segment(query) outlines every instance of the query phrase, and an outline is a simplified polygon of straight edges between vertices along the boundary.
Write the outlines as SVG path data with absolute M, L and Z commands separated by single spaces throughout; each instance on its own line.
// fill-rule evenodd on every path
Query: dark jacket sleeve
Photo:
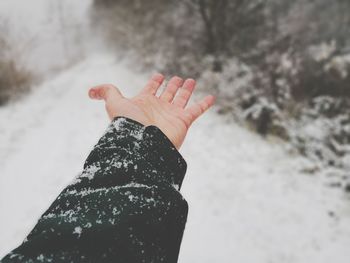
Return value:
M 105 133 L 95 146 L 85 162 L 83 171 L 69 186 L 65 188 L 39 220 L 34 228 L 22 244 L 2 259 L 2 263 L 13 262 L 115 262 L 127 263 L 148 262 L 177 262 L 179 250 L 187 217 L 188 205 L 179 192 L 187 167 L 186 162 L 165 134 L 156 126 L 145 126 L 135 120 L 125 117 L 116 117 L 110 124 Z

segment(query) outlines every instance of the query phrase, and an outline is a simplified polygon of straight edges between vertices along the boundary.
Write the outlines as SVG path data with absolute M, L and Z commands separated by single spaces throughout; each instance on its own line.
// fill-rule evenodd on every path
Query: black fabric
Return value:
M 24 242 L 1 260 L 2 263 L 15 262 L 94 262 L 98 263 L 109 262 L 119 263 L 156 262 L 177 262 L 181 242 L 186 222 L 188 210 L 188 205 L 179 191 L 186 171 L 187 165 L 184 159 L 164 133 L 156 126 L 145 126 L 135 120 L 125 117 L 115 117 L 86 160 L 83 171 L 70 185 L 66 187 L 43 215 Z

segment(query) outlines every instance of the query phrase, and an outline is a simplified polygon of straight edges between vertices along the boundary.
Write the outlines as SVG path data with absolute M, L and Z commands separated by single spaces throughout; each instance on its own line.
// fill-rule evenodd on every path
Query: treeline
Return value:
M 154 0 L 148 1 L 128 0 L 95 0 L 94 21 L 98 21 L 99 25 L 106 30 L 107 35 L 112 44 L 118 48 L 123 47 L 133 48 L 145 56 L 146 64 L 153 60 L 157 63 L 162 62 L 163 70 L 170 72 L 178 72 L 186 74 L 197 75 L 201 74 L 204 62 L 207 56 L 212 57 L 212 66 L 214 71 L 220 71 L 225 60 L 229 57 L 243 54 L 255 47 L 260 37 L 267 32 L 263 30 L 264 10 L 265 4 L 258 1 L 194 1 L 190 0 L 170 1 Z
M 294 67 L 302 68 L 298 82 L 293 75 L 292 92 L 296 97 L 309 96 L 315 96 L 323 94 L 336 95 L 350 95 L 350 91 L 343 86 L 347 80 L 343 69 L 334 63 L 333 58 L 349 53 L 350 1 L 344 0 L 335 0 L 331 3 L 326 0 L 317 0 L 313 1 L 303 0 L 292 1 L 284 0 L 185 0 L 175 1 L 153 0 L 148 1 L 134 0 L 94 0 L 94 20 L 105 29 L 109 39 L 116 48 L 134 49 L 138 51 L 146 64 L 153 63 L 170 73 L 200 76 L 204 70 L 210 69 L 215 72 L 223 72 L 226 62 L 235 58 L 257 70 L 261 70 L 271 78 L 272 86 L 279 76 L 271 76 L 282 62 L 276 60 L 287 57 L 294 63 Z M 322 74 L 318 71 L 326 67 Z M 331 90 L 328 85 L 334 86 Z M 323 54 L 313 54 L 318 53 L 327 52 Z M 323 48 L 330 50 L 319 50 Z
M 213 89 L 218 98 L 221 113 L 231 114 L 242 123 L 248 123 L 261 134 L 275 134 L 289 141 L 301 152 L 324 164 L 336 167 L 345 167 L 350 153 L 350 117 L 349 113 L 350 85 L 350 0 L 295 0 L 183 0 L 175 1 L 153 0 L 94 0 L 92 20 L 97 22 L 98 30 L 102 29 L 111 46 L 117 50 L 130 51 L 137 54 L 138 61 L 168 74 L 180 74 L 184 77 L 193 76 L 198 77 L 203 87 Z

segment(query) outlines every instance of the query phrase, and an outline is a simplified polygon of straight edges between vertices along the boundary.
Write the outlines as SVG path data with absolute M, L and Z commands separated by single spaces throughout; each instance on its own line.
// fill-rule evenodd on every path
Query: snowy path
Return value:
M 189 166 L 182 191 L 190 206 L 190 210 L 179 261 L 183 263 L 228 262 L 278 263 L 291 262 L 329 262 L 346 263 L 350 257 L 350 211 L 349 200 L 338 191 L 327 187 L 316 176 L 304 175 L 299 172 L 303 164 L 303 159 L 289 157 L 279 145 L 264 141 L 258 136 L 219 117 L 212 110 L 194 124 L 181 151 Z M 42 213 L 65 186 L 80 170 L 87 155 L 108 124 L 102 103 L 90 101 L 87 96 L 88 86 L 101 83 L 115 83 L 126 94 L 134 94 L 143 84 L 146 76 L 133 73 L 125 63 L 117 63 L 105 56 L 96 56 L 65 72 L 45 84 L 22 102 L 0 110 L 0 257 L 20 243 Z

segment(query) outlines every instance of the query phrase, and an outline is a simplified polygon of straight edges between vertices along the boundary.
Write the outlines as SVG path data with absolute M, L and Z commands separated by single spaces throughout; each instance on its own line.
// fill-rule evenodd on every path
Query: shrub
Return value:
M 0 25 L 0 106 L 4 104 L 13 99 L 17 98 L 23 94 L 29 91 L 33 77 L 31 73 L 19 65 L 20 58 L 14 55 L 13 51 L 10 44 L 8 42 L 5 25 Z

